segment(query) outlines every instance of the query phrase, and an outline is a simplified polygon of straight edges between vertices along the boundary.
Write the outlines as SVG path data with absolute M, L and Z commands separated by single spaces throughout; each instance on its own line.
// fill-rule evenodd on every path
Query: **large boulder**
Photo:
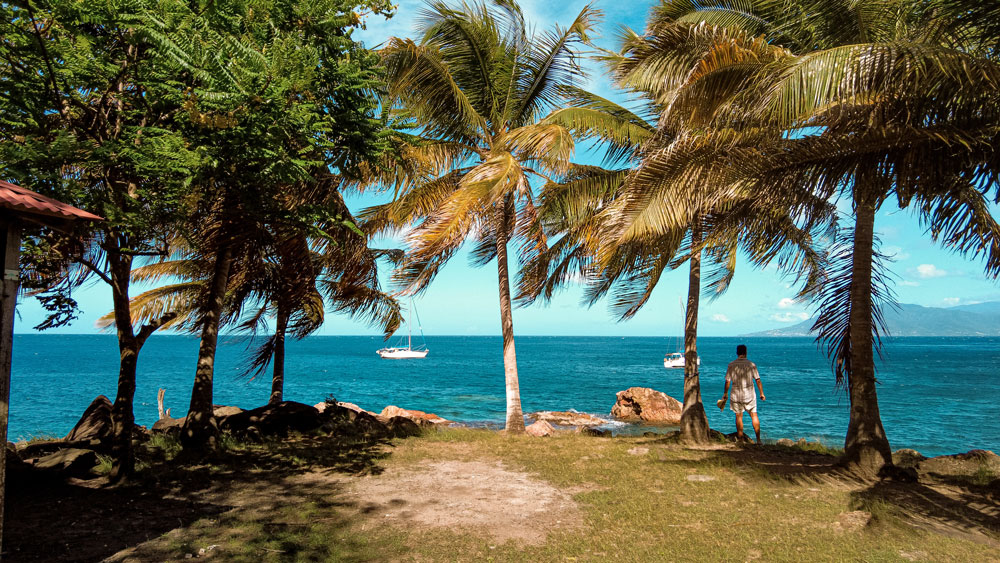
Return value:
M 34 469 L 53 473 L 66 477 L 85 477 L 92 476 L 91 471 L 98 463 L 97 453 L 93 450 L 76 448 L 67 448 L 38 459 L 34 463 Z
M 393 437 L 400 438 L 405 438 L 413 436 L 419 436 L 422 432 L 422 431 L 419 425 L 411 419 L 403 417 L 392 417 L 388 423 L 388 427 Z
M 553 424 L 564 426 L 597 426 L 608 423 L 609 421 L 586 413 L 582 413 L 574 411 L 543 411 L 528 414 L 527 417 L 532 420 L 543 421 Z
M 64 439 L 68 442 L 87 442 L 94 441 L 103 442 L 112 435 L 112 420 L 111 416 L 112 402 L 106 397 L 100 394 L 86 409 L 78 422 Z
M 324 422 L 319 413 L 314 407 L 300 403 L 289 401 L 284 401 L 276 404 L 269 405 L 227 416 L 220 422 L 220 429 L 236 435 L 285 436 L 289 432 L 306 432 L 319 428 Z
M 416 410 L 409 410 L 391 405 L 384 408 L 379 416 L 383 419 L 387 420 L 396 417 L 402 417 L 407 418 L 419 424 L 425 425 L 430 424 L 447 424 L 452 422 L 434 414 Z
M 213 405 L 213 416 L 219 419 L 244 412 L 244 410 L 238 407 L 233 406 Z
M 179 433 L 187 417 L 177 418 L 166 417 L 158 420 L 152 426 L 151 431 L 155 433 L 166 433 L 170 434 L 175 433 Z
M 526 434 L 537 437 L 545 437 L 553 435 L 555 431 L 551 424 L 544 420 L 540 420 L 524 428 L 526 433 Z
M 344 408 L 352 411 L 356 413 L 363 412 L 376 417 L 375 413 L 365 410 L 355 404 L 347 402 L 336 402 L 324 401 L 313 406 L 321 413 L 324 413 L 327 408 L 338 407 Z
M 362 411 L 355 414 L 351 430 L 353 437 L 359 439 L 369 440 L 389 437 L 392 433 L 389 427 L 374 416 Z
M 617 393 L 617 401 L 611 411 L 612 416 L 627 421 L 675 425 L 680 423 L 681 415 L 683 406 L 681 402 L 661 392 L 650 388 L 638 387 L 633 387 Z

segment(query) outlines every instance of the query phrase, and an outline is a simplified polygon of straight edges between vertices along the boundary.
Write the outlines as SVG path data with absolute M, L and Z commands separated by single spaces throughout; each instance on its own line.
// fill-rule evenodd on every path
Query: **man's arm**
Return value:
M 764 393 L 763 393 L 761 380 L 759 377 L 755 379 L 755 381 L 759 392 L 760 398 L 763 401 L 767 400 L 766 399 Z

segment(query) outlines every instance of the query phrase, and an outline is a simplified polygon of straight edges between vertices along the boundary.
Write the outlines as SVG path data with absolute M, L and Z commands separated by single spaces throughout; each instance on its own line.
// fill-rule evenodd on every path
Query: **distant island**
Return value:
M 884 312 L 890 336 L 1000 336 L 1000 302 L 986 302 L 977 304 L 963 305 L 947 308 L 926 307 L 913 304 L 899 304 L 897 308 L 889 307 Z M 815 317 L 795 325 L 742 335 L 743 336 L 812 336 L 811 329 L 815 321 Z

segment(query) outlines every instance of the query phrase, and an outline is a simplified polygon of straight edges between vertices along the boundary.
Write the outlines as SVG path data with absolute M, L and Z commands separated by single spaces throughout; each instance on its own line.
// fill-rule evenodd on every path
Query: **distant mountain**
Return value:
M 964 305 L 948 308 L 925 307 L 912 304 L 900 304 L 898 309 L 888 308 L 884 312 L 890 336 L 1000 336 L 1000 302 L 989 302 L 972 305 Z M 810 330 L 816 319 L 811 319 L 794 325 L 745 335 L 743 336 L 812 336 Z

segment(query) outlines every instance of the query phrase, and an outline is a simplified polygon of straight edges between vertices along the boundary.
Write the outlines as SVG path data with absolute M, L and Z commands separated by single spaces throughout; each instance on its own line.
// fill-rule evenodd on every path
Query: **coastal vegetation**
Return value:
M 547 238 L 536 207 L 533 180 L 547 180 L 568 170 L 575 142 L 567 129 L 557 124 L 539 122 L 543 114 L 561 101 L 561 90 L 584 79 L 577 48 L 587 41 L 599 12 L 586 6 L 566 29 L 558 26 L 545 33 L 532 33 L 517 3 L 509 2 L 465 4 L 456 9 L 442 2 L 429 2 L 419 21 L 420 41 L 393 37 L 381 51 L 386 71 L 387 93 L 382 102 L 392 121 L 401 121 L 418 134 L 406 136 L 369 182 L 394 189 L 394 201 L 362 212 L 363 228 L 372 235 L 413 226 L 407 236 L 408 253 L 395 275 L 407 295 L 424 289 L 453 255 L 468 241 L 473 242 L 472 258 L 477 266 L 497 261 L 506 398 L 506 431 L 524 432 L 517 368 L 511 298 L 508 246 L 514 242 L 520 251 L 519 261 L 524 262 L 545 249 Z
M 536 33 L 514 0 L 425 4 L 416 39 L 393 37 L 374 51 L 351 37 L 367 17 L 392 14 L 386 0 L 29 0 L 0 4 L 0 175 L 108 219 L 69 236 L 40 229 L 27 233 L 23 283 L 53 314 L 39 329 L 65 325 L 76 316 L 72 291 L 95 277 L 111 288 L 113 311 L 102 321 L 116 330 L 120 357 L 111 433 L 95 465 L 120 490 L 93 494 L 109 504 L 134 499 L 146 484 L 159 504 L 141 501 L 162 537 L 132 542 L 120 559 L 170 559 L 217 548 L 232 560 L 347 558 L 502 559 L 733 557 L 787 560 L 879 558 L 980 559 L 995 557 L 998 468 L 995 456 L 913 461 L 892 452 L 879 415 L 875 366 L 893 297 L 890 265 L 879 249 L 875 215 L 888 201 L 914 213 L 932 241 L 984 264 L 987 278 L 1000 277 L 1000 226 L 992 212 L 1000 201 L 1000 50 L 1000 7 L 968 0 L 664 0 L 653 8 L 645 30 L 623 30 L 618 52 L 597 51 L 594 40 L 600 12 L 587 5 L 569 25 Z M 399 298 L 422 292 L 464 246 L 478 267 L 497 261 L 508 432 L 430 429 L 419 415 L 380 417 L 332 400 L 322 405 L 365 431 L 356 436 L 319 408 L 283 401 L 285 340 L 314 333 L 332 311 L 364 319 L 388 336 L 401 325 Z M 584 281 L 589 305 L 607 296 L 623 321 L 642 308 L 664 275 L 688 265 L 683 413 L 678 435 L 601 439 L 565 432 L 546 439 L 525 436 L 511 307 L 550 298 L 559 286 Z M 844 449 L 786 444 L 752 450 L 713 441 L 701 399 L 697 358 L 698 302 L 729 287 L 739 255 L 758 268 L 774 264 L 803 283 L 798 296 L 819 311 L 813 329 L 851 403 Z M 467 527 L 387 526 L 410 509 L 376 503 L 370 490 L 410 495 L 442 474 L 456 480 L 465 473 L 488 484 L 519 482 L 555 506 L 541 531 L 527 524 L 498 539 Z M 148 436 L 136 427 L 133 411 L 138 356 L 149 336 L 161 329 L 186 330 L 200 337 L 188 412 L 172 429 Z M 221 329 L 269 334 L 246 363 L 250 373 L 273 366 L 269 407 L 221 416 L 213 403 L 215 354 Z M 604 64 L 623 104 L 585 91 L 584 55 Z M 256 426 L 281 416 L 325 430 L 263 437 Z M 342 196 L 348 190 L 391 193 L 392 201 L 353 214 Z M 585 141 L 606 149 L 603 166 L 579 164 L 573 151 Z M 378 249 L 374 237 L 405 231 L 405 249 Z M 379 285 L 379 260 L 396 265 L 392 290 Z M 502 520 L 515 505 L 500 498 L 482 509 Z M 164 284 L 133 297 L 133 282 Z M 395 487 L 388 492 L 360 475 L 380 476 Z

